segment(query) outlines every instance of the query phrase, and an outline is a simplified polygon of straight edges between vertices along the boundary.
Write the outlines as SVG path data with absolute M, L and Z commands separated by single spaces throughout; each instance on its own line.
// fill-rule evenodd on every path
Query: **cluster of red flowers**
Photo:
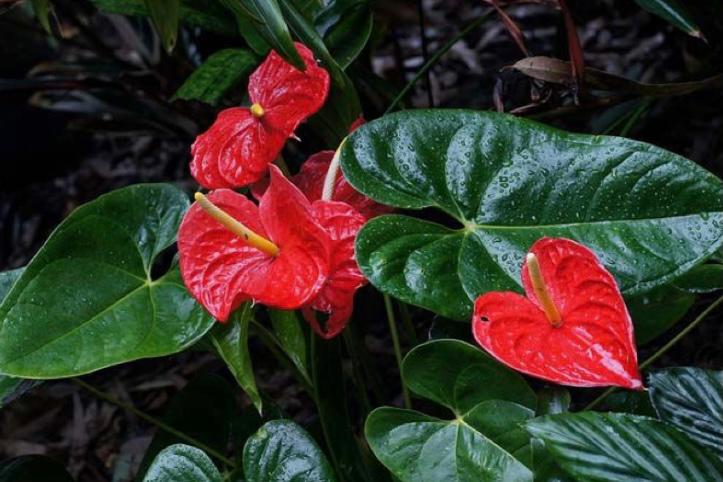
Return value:
M 273 163 L 299 124 L 322 108 L 329 89 L 329 74 L 316 64 L 312 53 L 300 43 L 296 46 L 307 67 L 304 72 L 296 70 L 273 51 L 249 79 L 250 107 L 231 108 L 220 113 L 216 122 L 193 144 L 191 172 L 201 185 L 212 190 L 207 197 L 200 195 L 185 217 L 179 231 L 180 268 L 185 283 L 195 298 L 218 320 L 224 322 L 241 303 L 251 301 L 284 310 L 300 309 L 315 332 L 326 339 L 342 332 L 351 315 L 355 291 L 367 283 L 354 258 L 354 241 L 365 220 L 390 210 L 355 191 L 340 172 L 336 177 L 333 150 L 313 154 L 290 181 Z M 488 353 L 512 368 L 543 379 L 574 386 L 616 385 L 634 389 L 641 388 L 631 320 L 615 280 L 589 249 L 571 240 L 544 238 L 534 244 L 522 268 L 521 276 L 527 297 L 511 292 L 489 292 L 479 297 L 475 303 L 472 327 L 475 339 Z M 248 185 L 259 203 L 231 190 Z M 315 312 L 323 312 L 329 315 L 322 327 Z M 322 193 L 332 190 L 335 200 Z
M 212 190 L 207 197 L 201 195 L 185 216 L 179 232 L 180 267 L 185 284 L 196 299 L 218 320 L 224 322 L 241 303 L 251 301 L 284 310 L 302 309 L 306 319 L 320 336 L 331 339 L 343 330 L 352 313 L 354 293 L 367 282 L 354 259 L 355 236 L 367 218 L 389 210 L 355 191 L 340 174 L 336 179 L 333 200 L 322 200 L 321 192 L 334 151 L 323 151 L 310 157 L 292 183 L 272 164 L 298 126 L 322 107 L 329 91 L 329 74 L 314 61 L 313 53 L 301 44 L 295 44 L 306 65 L 305 71 L 297 70 L 273 51 L 249 78 L 250 107 L 235 107 L 222 111 L 213 125 L 198 137 L 192 148 L 191 172 L 202 186 Z M 259 205 L 231 189 L 252 185 Z M 317 321 L 316 310 L 330 315 L 324 324 Z

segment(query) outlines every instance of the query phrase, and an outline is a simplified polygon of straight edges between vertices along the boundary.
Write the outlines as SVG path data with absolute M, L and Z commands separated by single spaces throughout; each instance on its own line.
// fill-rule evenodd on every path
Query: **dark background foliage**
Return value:
M 195 186 L 187 168 L 190 142 L 213 121 L 217 108 L 197 102 L 172 99 L 174 93 L 199 62 L 217 49 L 237 46 L 240 41 L 190 28 L 182 28 L 175 53 L 166 55 L 148 19 L 101 14 L 90 1 L 56 0 L 51 25 L 55 35 L 49 38 L 26 6 L 0 1 L 0 6 L 0 92 L 0 270 L 22 266 L 31 258 L 52 230 L 75 207 L 113 189 L 139 182 L 172 181 L 190 192 Z M 652 143 L 683 155 L 721 176 L 723 172 L 723 89 L 717 87 L 678 97 L 616 99 L 614 105 L 599 105 L 584 96 L 574 103 L 575 91 L 569 86 L 542 84 L 506 67 L 524 57 L 499 18 L 493 15 L 454 46 L 416 86 L 406 101 L 406 107 L 436 106 L 493 109 L 497 106 L 574 131 L 619 134 Z M 50 454 L 63 461 L 72 474 L 85 481 L 128 480 L 151 439 L 152 428 L 137 417 L 93 397 L 71 382 L 50 382 L 0 412 L 0 458 L 29 454 Z M 707 43 L 681 32 L 627 0 L 569 1 L 588 66 L 643 82 L 660 83 L 700 79 L 720 73 L 723 57 L 723 2 L 704 0 L 688 3 L 707 38 Z M 462 28 L 491 8 L 482 2 L 466 0 L 423 0 L 424 27 L 421 31 L 416 1 L 374 2 L 375 29 L 367 48 L 348 72 L 360 91 L 366 118 L 379 117 L 402 86 L 425 62 L 425 49 L 432 54 Z M 224 372 L 220 362 L 205 353 L 187 353 L 172 358 L 139 362 L 105 371 L 88 379 L 120 398 L 156 415 L 163 413 L 171 397 L 199 372 Z M 363 330 L 380 379 L 376 402 L 398 404 L 401 396 L 379 297 L 367 290 L 355 318 L 355 329 Z M 524 33 L 530 54 L 567 59 L 565 25 L 559 12 L 538 1 L 507 9 Z M 309 401 L 287 371 L 281 370 L 261 345 L 252 345 L 258 382 L 282 411 L 313 427 L 314 417 Z M 712 317 L 660 361 L 661 365 L 723 366 L 722 337 L 718 322 Z M 415 336 L 426 339 L 432 323 L 430 314 L 414 311 Z M 300 135 L 311 149 L 322 141 L 302 127 Z M 243 85 L 234 90 L 225 105 L 243 102 Z M 292 168 L 304 160 L 293 146 L 288 155 Z M 641 358 L 669 339 L 670 334 L 643 350 Z M 702 297 L 689 316 L 699 312 L 707 297 Z M 435 330 L 460 330 L 437 322 Z M 403 342 L 408 343 L 412 334 L 404 333 Z

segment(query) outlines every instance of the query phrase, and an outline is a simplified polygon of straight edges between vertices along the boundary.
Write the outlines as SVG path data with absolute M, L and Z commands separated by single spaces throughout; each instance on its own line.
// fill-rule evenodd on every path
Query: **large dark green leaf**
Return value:
M 186 445 L 178 444 L 169 447 L 158 454 L 144 477 L 143 482 L 222 482 L 223 478 L 209 457 L 202 450 Z
M 341 161 L 344 174 L 359 191 L 382 203 L 407 209 L 437 208 L 450 215 L 461 228 L 448 228 L 436 223 L 398 215 L 375 218 L 364 226 L 357 239 L 357 257 L 362 270 L 381 291 L 455 319 L 469 319 L 472 301 L 481 293 L 496 290 L 520 290 L 520 268 L 524 255 L 533 242 L 543 236 L 568 237 L 593 248 L 629 295 L 643 292 L 672 281 L 716 251 L 723 242 L 723 184 L 718 178 L 686 159 L 659 148 L 623 138 L 570 134 L 531 121 L 493 113 L 457 110 L 415 110 L 388 115 L 359 128 L 342 147 Z
M 295 47 L 287 25 L 277 0 L 221 0 L 225 5 L 241 16 L 245 27 L 252 28 L 275 50 L 290 63 L 299 69 L 305 69 L 304 64 Z
M 244 448 L 243 461 L 244 472 L 247 482 L 284 482 L 296 480 L 306 482 L 335 482 L 336 478 L 330 465 L 323 453 L 312 438 L 297 424 L 288 420 L 275 420 L 265 424 L 252 436 L 248 440 Z
M 252 314 L 251 303 L 247 303 L 233 313 L 229 321 L 225 324 L 217 323 L 208 335 L 208 339 L 218 354 L 222 358 L 240 386 L 251 399 L 260 414 L 262 410 L 262 401 L 255 380 L 251 358 L 248 346 L 249 325 Z
M 367 0 L 330 0 L 317 14 L 314 20 L 315 28 L 323 38 L 331 54 L 342 69 L 346 69 L 356 58 L 365 46 L 371 34 L 373 26 L 373 19 Z
M 717 291 L 723 289 L 723 264 L 712 263 L 698 266 L 679 278 L 674 282 L 675 286 L 683 290 L 693 293 L 707 293 Z
M 626 303 L 635 327 L 635 338 L 638 345 L 646 344 L 665 332 L 684 317 L 695 301 L 695 296 L 672 285 L 666 285 L 654 289 L 646 293 L 626 298 Z
M 535 395 L 520 376 L 498 364 L 481 351 L 466 343 L 455 340 L 436 340 L 421 345 L 408 354 L 404 361 L 402 370 L 405 384 L 415 393 L 449 408 L 455 416 L 451 421 L 433 417 L 415 411 L 386 407 L 375 410 L 367 418 L 365 433 L 372 450 L 382 463 L 402 482 L 471 481 L 532 481 L 532 472 L 525 466 L 531 464 L 529 437 L 521 427 L 522 423 L 534 416 Z
M 606 481 L 615 482 L 628 480 L 666 482 L 694 481 L 701 482 L 723 480 L 723 464 L 714 456 L 694 443 L 684 434 L 673 427 L 654 419 L 624 414 L 609 414 L 594 412 L 583 412 L 573 414 L 569 413 L 540 417 L 527 423 L 528 430 L 533 436 L 542 439 L 560 465 L 577 479 L 588 481 Z
M 0 482 L 73 482 L 73 478 L 68 473 L 65 469 L 62 464 L 48 457 L 36 455 L 29 455 L 20 457 L 6 461 L 0 464 Z
M 256 64 L 256 58 L 250 51 L 243 49 L 223 49 L 212 54 L 183 84 L 175 94 L 175 97 L 188 100 L 199 100 L 214 105 L 219 105 L 225 94 L 247 77 Z
M 167 52 L 171 52 L 174 48 L 178 37 L 178 29 L 180 17 L 180 0 L 144 0 L 152 21 L 164 47 Z
M 687 367 L 676 367 L 655 372 L 649 376 L 650 398 L 660 418 L 676 427 L 691 437 L 694 441 L 708 448 L 723 459 L 723 372 Z
M 635 0 L 640 7 L 662 18 L 674 26 L 695 37 L 703 37 L 700 29 L 695 22 L 687 8 L 677 0 Z
M 310 384 L 309 373 L 307 367 L 307 350 L 306 337 L 297 314 L 295 311 L 269 310 L 269 314 L 276 337 L 284 351 L 294 365 Z
M 225 452 L 230 438 L 232 422 L 237 410 L 234 393 L 224 379 L 214 375 L 207 374 L 198 376 L 189 382 L 171 401 L 162 419 L 165 424 L 221 453 Z M 157 455 L 167 447 L 185 441 L 164 430 L 158 430 L 145 454 L 138 473 L 138 479 L 142 478 Z
M 196 26 L 205 30 L 229 36 L 235 36 L 237 31 L 235 18 L 214 0 L 181 0 L 179 14 L 180 21 L 191 26 Z M 145 0 L 92 0 L 95 5 L 104 12 L 137 16 L 150 16 L 150 12 L 146 6 Z
M 157 256 L 174 242 L 179 223 L 188 205 L 185 195 L 173 186 L 162 185 L 137 185 L 115 191 L 77 209 L 56 229 L 27 267 L 0 306 L 0 372 L 7 375 L 29 378 L 59 378 L 87 373 L 112 365 L 142 358 L 162 356 L 181 351 L 196 342 L 213 324 L 212 318 L 189 296 L 176 267 L 158 277 L 152 276 L 151 271 Z

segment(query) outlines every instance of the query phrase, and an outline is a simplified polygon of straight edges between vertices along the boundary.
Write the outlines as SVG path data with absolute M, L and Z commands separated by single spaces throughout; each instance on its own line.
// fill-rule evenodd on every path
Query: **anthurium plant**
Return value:
M 627 138 L 575 133 L 513 115 L 469 109 L 396 109 L 406 90 L 381 113 L 363 113 L 351 66 L 368 41 L 372 20 L 367 2 L 223 1 L 205 11 L 201 2 L 102 2 L 96 4 L 113 12 L 149 16 L 167 49 L 177 48 L 179 28 L 239 28 L 245 53 L 217 52 L 200 65 L 176 96 L 216 105 L 232 90 L 246 99 L 216 112 L 188 147 L 188 172 L 198 188 L 185 190 L 171 183 L 131 185 L 105 194 L 68 214 L 25 267 L 0 274 L 0 407 L 46 380 L 70 378 L 99 397 L 129 408 L 79 377 L 121 364 L 193 350 L 213 353 L 228 370 L 193 380 L 171 404 L 166 419 L 145 418 L 159 427 L 136 479 L 147 482 L 331 482 L 626 481 L 723 481 L 723 372 L 693 367 L 669 367 L 654 363 L 723 303 L 709 294 L 722 289 L 723 181 L 696 163 L 662 148 Z M 313 405 L 313 420 L 294 420 L 261 389 L 253 368 L 259 354 L 274 353 Z M 381 315 L 388 317 L 388 350 L 398 360 L 391 381 L 382 377 L 364 342 L 365 327 Z M 43 457 L 22 457 L 0 465 L 0 480 L 17 481 L 30 472 L 38 480 L 72 480 L 61 466 Z M 49 2 L 36 1 L 36 12 L 47 26 Z M 246 83 L 245 89 L 224 80 L 224 69 Z M 706 302 L 699 311 L 686 316 L 696 297 Z M 199 397 L 213 399 L 212 409 L 199 404 Z M 666 336 L 651 353 L 645 345 Z M 237 394 L 244 393 L 245 408 L 237 406 Z

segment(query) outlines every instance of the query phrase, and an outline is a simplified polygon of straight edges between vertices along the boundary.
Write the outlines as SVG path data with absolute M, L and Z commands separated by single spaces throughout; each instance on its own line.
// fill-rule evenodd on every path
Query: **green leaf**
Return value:
M 534 393 L 520 376 L 504 367 L 473 346 L 457 340 L 435 340 L 418 346 L 405 357 L 402 369 L 404 383 L 416 394 L 445 406 L 454 413 L 455 418 L 448 420 L 432 417 L 415 411 L 384 407 L 373 411 L 367 419 L 365 433 L 372 450 L 382 463 L 401 481 L 408 482 L 504 480 L 508 481 L 532 481 L 532 474 L 526 466 L 531 464 L 529 437 L 521 427 L 522 423 L 533 417 L 537 401 Z
M 636 342 L 640 345 L 650 342 L 665 332 L 684 317 L 695 301 L 695 296 L 679 289 L 672 285 L 666 285 L 654 289 L 644 294 L 630 297 L 625 301 L 634 324 Z
M 297 424 L 288 420 L 275 420 L 266 423 L 248 440 L 244 448 L 243 461 L 244 473 L 248 482 L 283 482 L 295 480 L 310 482 L 332 482 L 336 480 L 333 470 L 323 453 L 312 438 Z
M 73 482 L 73 478 L 68 473 L 65 469 L 62 464 L 46 456 L 34 455 L 27 455 L 8 460 L 0 464 L 0 482 L 38 482 L 42 481 L 53 482 Z
M 594 249 L 628 295 L 642 293 L 672 281 L 716 251 L 723 242 L 723 182 L 694 163 L 662 149 L 628 139 L 567 133 L 523 119 L 494 113 L 458 110 L 416 110 L 392 114 L 366 124 L 349 136 L 341 151 L 341 164 L 346 177 L 356 189 L 379 202 L 406 209 L 437 208 L 454 218 L 445 224 L 462 226 L 454 228 L 401 215 L 377 217 L 366 224 L 356 239 L 357 258 L 362 271 L 377 288 L 400 299 L 454 319 L 469 320 L 473 300 L 482 292 L 520 289 L 520 266 L 529 247 L 542 236 L 568 237 Z
M 222 100 L 225 94 L 247 77 L 256 64 L 256 58 L 250 51 L 243 49 L 223 49 L 212 54 L 182 85 L 173 97 L 189 100 L 198 100 L 213 105 L 218 105 Z
M 294 365 L 306 379 L 309 383 L 310 381 L 307 365 L 307 355 L 306 336 L 297 315 L 296 311 L 287 311 L 271 309 L 269 314 L 276 337 L 284 351 Z
M 323 9 L 318 12 L 314 20 L 315 28 L 323 38 L 331 54 L 342 69 L 346 69 L 357 57 L 364 48 L 370 37 L 373 27 L 373 19 L 367 0 L 332 0 L 327 2 Z
M 203 451 L 191 446 L 179 444 L 168 447 L 156 457 L 144 478 L 142 482 L 222 482 L 223 478 L 211 460 Z
M 232 16 L 228 15 L 228 11 L 213 0 L 181 0 L 179 12 L 180 21 L 190 26 L 200 27 L 205 30 L 227 36 L 237 36 L 236 20 Z M 91 0 L 99 9 L 105 12 L 133 16 L 151 16 L 144 0 Z
M 230 438 L 232 421 L 237 409 L 234 393 L 224 379 L 215 375 L 203 374 L 192 379 L 171 401 L 162 419 L 165 424 L 211 448 L 221 453 L 225 452 Z M 144 475 L 157 455 L 167 447 L 184 441 L 164 430 L 158 430 L 145 454 L 139 470 L 139 480 Z
M 410 390 L 421 397 L 434 401 L 448 408 L 457 415 L 461 415 L 471 410 L 482 401 L 491 400 L 503 400 L 513 402 L 532 409 L 536 409 L 536 396 L 527 383 L 520 375 L 497 362 L 477 347 L 459 340 L 434 340 L 420 345 L 410 351 L 404 359 L 402 367 L 402 375 L 405 383 Z
M 650 398 L 661 420 L 669 423 L 688 435 L 693 440 L 723 458 L 723 371 L 714 371 L 688 367 L 677 367 L 654 372 L 649 376 Z
M 60 378 L 83 374 L 113 365 L 143 358 L 164 356 L 181 351 L 196 342 L 213 325 L 213 320 L 189 295 L 175 266 L 155 280 L 150 273 L 156 257 L 174 242 L 179 223 L 188 205 L 187 197 L 172 185 L 134 185 L 109 193 L 77 209 L 54 231 L 14 285 L 0 307 L 0 373 L 25 378 Z
M 208 335 L 208 339 L 218 354 L 222 358 L 240 386 L 251 399 L 254 405 L 261 414 L 262 408 L 262 402 L 254 376 L 252 362 L 248 348 L 249 323 L 253 313 L 251 303 L 247 303 L 234 312 L 226 324 L 217 323 Z
M 32 0 L 31 4 L 36 17 L 43 28 L 48 34 L 52 34 L 52 32 L 49 19 L 50 15 L 50 11 L 51 7 L 50 0 Z
M 675 280 L 674 285 L 681 289 L 691 293 L 707 293 L 717 291 L 723 289 L 723 264 L 705 264 L 698 266 L 679 278 Z
M 177 40 L 180 17 L 180 0 L 144 0 L 152 21 L 166 51 L 170 53 L 175 47 Z
M 688 10 L 680 3 L 676 0 L 635 0 L 640 7 L 649 12 L 662 18 L 672 25 L 694 37 L 703 38 L 701 31 Z
M 291 64 L 299 69 L 304 70 L 305 65 L 295 48 L 292 38 L 277 0 L 222 0 L 224 4 L 243 18 L 247 26 L 251 27 L 278 53 Z
M 0 272 L 0 303 L 2 302 L 9 292 L 15 282 L 19 279 L 23 272 L 25 268 L 18 268 L 13 270 L 9 270 L 4 272 Z
M 557 386 L 552 386 L 550 387 L 545 387 L 537 392 L 537 408 L 536 413 L 540 415 L 563 413 L 569 411 L 571 400 L 570 392 L 566 388 Z
M 582 412 L 573 414 L 569 413 L 541 417 L 528 422 L 527 429 L 533 436 L 542 439 L 561 467 L 579 480 L 592 481 L 611 481 L 632 480 L 664 482 L 697 481 L 723 481 L 723 463 L 690 440 L 685 434 L 659 420 L 624 414 L 609 414 L 594 412 Z

